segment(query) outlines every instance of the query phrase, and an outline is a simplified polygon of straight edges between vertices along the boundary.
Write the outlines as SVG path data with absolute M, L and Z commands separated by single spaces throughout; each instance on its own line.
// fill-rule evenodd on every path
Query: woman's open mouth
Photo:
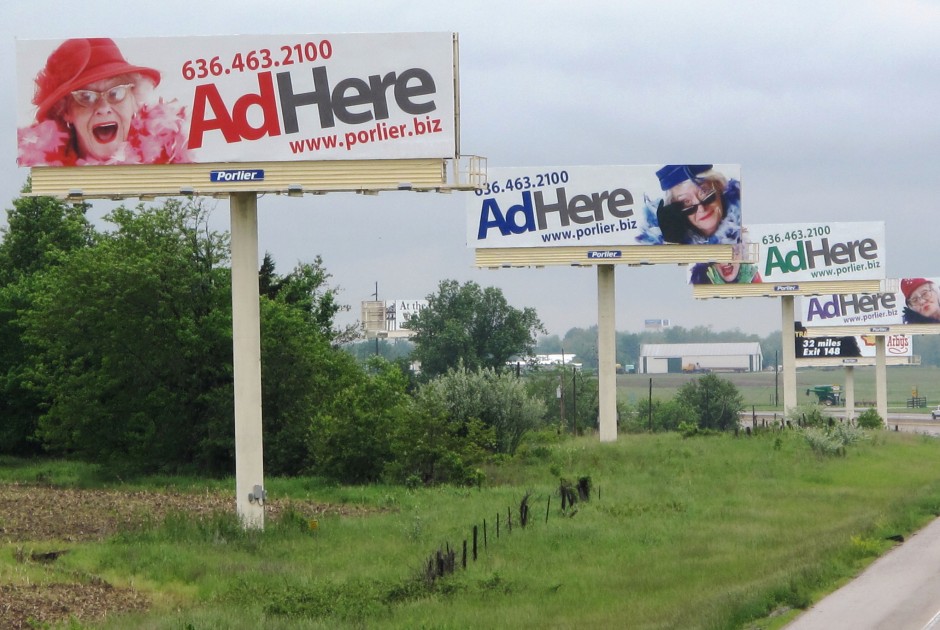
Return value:
M 112 123 L 104 123 L 93 127 L 92 132 L 96 140 L 101 143 L 104 144 L 110 143 L 116 139 L 118 132 L 118 124 L 114 122 Z

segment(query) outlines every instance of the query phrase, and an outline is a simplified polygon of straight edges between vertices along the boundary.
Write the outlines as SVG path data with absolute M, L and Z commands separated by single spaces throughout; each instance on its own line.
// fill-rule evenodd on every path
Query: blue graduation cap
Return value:
M 661 189 L 665 191 L 682 182 L 688 180 L 692 180 L 696 176 L 711 169 L 714 166 L 710 164 L 699 164 L 695 165 L 666 165 L 655 172 L 660 181 Z

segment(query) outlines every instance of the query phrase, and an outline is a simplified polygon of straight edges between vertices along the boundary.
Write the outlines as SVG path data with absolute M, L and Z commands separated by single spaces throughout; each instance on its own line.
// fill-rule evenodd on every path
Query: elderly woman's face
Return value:
M 938 294 L 936 285 L 932 282 L 927 282 L 916 289 L 908 298 L 907 303 L 913 310 L 926 317 L 933 319 L 940 320 L 940 296 Z
M 71 93 L 65 116 L 66 121 L 72 124 L 76 134 L 79 151 L 82 157 L 103 160 L 109 159 L 127 138 L 130 123 L 137 109 L 137 102 L 133 93 L 134 87 L 126 77 L 116 77 L 91 83 Z
M 684 214 L 695 229 L 706 237 L 711 236 L 716 232 L 724 214 L 720 192 L 715 190 L 710 184 L 706 184 L 701 187 L 692 181 L 685 181 L 672 189 L 673 200 L 682 204 Z

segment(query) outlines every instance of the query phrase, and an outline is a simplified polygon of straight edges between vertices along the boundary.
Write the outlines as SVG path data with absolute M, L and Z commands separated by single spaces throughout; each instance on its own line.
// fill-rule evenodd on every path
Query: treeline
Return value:
M 677 326 L 658 331 L 646 331 L 638 333 L 620 332 L 616 333 L 616 362 L 624 366 L 638 364 L 641 344 L 716 343 L 749 342 L 759 342 L 763 353 L 763 361 L 765 365 L 771 366 L 780 361 L 781 335 L 778 330 L 764 337 L 754 334 L 745 333 L 737 329 L 719 332 L 713 331 L 710 327 L 700 326 L 689 329 Z M 597 326 L 587 328 L 573 328 L 566 333 L 563 338 L 553 335 L 540 339 L 537 348 L 537 352 L 546 354 L 563 352 L 576 355 L 578 359 L 586 367 L 596 369 L 598 364 L 597 339 Z
M 210 229 L 207 209 L 199 201 L 171 200 L 156 206 L 118 207 L 103 217 L 108 229 L 97 229 L 85 218 L 89 206 L 68 204 L 44 196 L 15 199 L 0 247 L 0 453 L 23 455 L 51 454 L 95 461 L 114 474 L 156 473 L 231 474 L 234 469 L 234 442 L 229 234 Z M 417 376 L 407 369 L 411 356 L 394 361 L 373 357 L 361 362 L 342 347 L 355 331 L 335 327 L 335 315 L 343 308 L 321 259 L 296 265 L 288 274 L 278 273 L 273 257 L 266 256 L 259 270 L 265 472 L 274 475 L 320 475 L 348 483 L 384 479 L 410 483 L 475 482 L 483 458 L 515 452 L 526 432 L 546 425 L 548 418 L 538 392 L 548 390 L 539 377 L 523 381 L 497 369 L 508 355 L 530 349 L 541 326 L 533 310 L 511 308 L 498 290 L 444 280 L 421 324 L 419 354 L 427 365 L 438 366 Z

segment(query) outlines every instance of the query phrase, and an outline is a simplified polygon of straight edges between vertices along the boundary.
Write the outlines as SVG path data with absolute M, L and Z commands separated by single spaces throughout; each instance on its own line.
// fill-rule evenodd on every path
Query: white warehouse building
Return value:
M 698 343 L 676 344 L 641 344 L 639 362 L 637 373 L 655 374 L 692 372 L 754 372 L 762 370 L 762 352 L 759 342 L 745 342 L 743 343 Z

